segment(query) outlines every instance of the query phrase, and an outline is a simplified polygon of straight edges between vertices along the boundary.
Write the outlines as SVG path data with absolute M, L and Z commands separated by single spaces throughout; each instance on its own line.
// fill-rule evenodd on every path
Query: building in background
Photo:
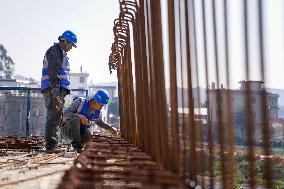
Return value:
M 273 139 L 284 141 L 284 119 L 282 118 L 274 118 L 270 120 L 270 124 L 272 128 Z
M 17 87 L 17 81 L 14 79 L 10 79 L 0 78 L 0 87 Z
M 0 136 L 7 136 L 17 135 L 26 136 L 26 128 L 29 124 L 29 133 L 33 135 L 44 135 L 46 109 L 44 105 L 44 101 L 40 91 L 39 90 L 31 91 L 25 90 L 19 89 L 21 90 L 0 90 Z M 36 88 L 40 88 L 40 83 L 33 79 L 18 75 L 14 75 L 14 70 L 15 64 L 12 59 L 12 58 L 7 55 L 7 51 L 4 46 L 0 44 L 0 87 L 19 87 Z M 29 113 L 27 112 L 29 109 Z
M 70 73 L 70 79 L 71 85 L 71 89 L 82 89 L 82 91 L 72 92 L 73 95 L 85 97 L 86 93 L 85 94 L 84 90 L 87 91 L 88 89 L 88 79 L 89 73 L 83 73 L 82 66 L 80 68 L 80 72 L 78 73 Z
M 267 92 L 263 86 L 263 81 L 240 81 L 241 86 L 239 90 L 234 90 L 226 89 L 222 87 L 220 89 L 216 89 L 214 83 L 212 83 L 212 87 L 208 91 L 208 96 L 209 96 L 207 108 L 208 114 L 208 121 L 213 127 L 217 127 L 223 124 L 224 128 L 224 136 L 229 136 L 225 134 L 228 130 L 227 128 L 228 124 L 228 117 L 231 115 L 235 130 L 236 142 L 243 143 L 246 136 L 245 120 L 248 114 L 246 109 L 248 106 L 246 97 L 249 89 L 251 108 L 252 110 L 251 115 L 251 119 L 253 123 L 252 127 L 254 127 L 254 139 L 257 141 L 261 140 L 262 136 L 262 127 L 264 123 L 264 117 L 263 113 L 266 112 L 269 120 L 273 119 L 278 118 L 278 101 L 279 95 Z M 267 106 L 264 108 L 263 99 L 263 95 L 266 98 Z M 229 110 L 228 104 L 231 104 L 231 110 Z M 218 134 L 214 132 L 214 136 L 218 137 Z M 219 96 L 219 106 L 218 103 L 218 94 Z M 219 131 L 219 128 L 214 130 Z M 268 111 L 263 111 L 266 109 Z M 230 97 L 230 99 L 226 98 Z
M 26 77 L 21 75 L 16 74 L 14 77 L 14 79 L 0 78 L 0 87 L 19 87 L 36 88 L 40 88 L 40 82 L 30 77 Z
M 41 85 L 40 81 L 38 81 L 30 77 L 27 77 L 17 74 L 16 73 L 15 78 L 17 85 L 17 87 L 21 87 L 34 88 L 40 88 L 41 86 Z
M 89 94 L 93 94 L 100 89 L 104 89 L 105 90 L 109 93 L 110 101 L 112 101 L 115 96 L 116 90 L 116 86 L 112 85 L 108 84 L 110 85 L 94 84 L 90 84 L 88 89 L 89 93 Z
M 32 135 L 39 135 L 44 136 L 45 132 L 46 106 L 45 108 L 44 104 L 44 100 L 40 91 L 30 91 L 29 100 L 28 99 L 28 90 L 12 90 L 8 91 L 0 91 L 0 136 L 11 136 L 20 134 L 22 136 L 26 136 L 26 130 L 27 122 L 29 125 L 29 133 Z M 27 112 L 29 108 L 29 115 Z M 27 105 L 29 101 L 29 106 Z

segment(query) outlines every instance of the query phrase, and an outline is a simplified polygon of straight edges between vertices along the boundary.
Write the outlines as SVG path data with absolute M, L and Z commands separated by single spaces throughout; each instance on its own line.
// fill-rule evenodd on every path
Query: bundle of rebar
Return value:
M 39 150 L 43 150 L 44 138 L 43 136 L 31 136 L 27 138 L 20 138 L 19 134 L 15 136 L 12 136 L 0 137 L 0 150 L 21 150 L 26 151 Z
M 110 136 L 94 135 L 90 142 L 86 146 L 84 150 L 74 162 L 74 167 L 67 171 L 58 189 L 100 188 L 166 188 L 186 188 L 179 176 L 165 170 L 158 164 L 153 161 L 149 155 L 143 152 L 139 148 L 119 137 L 115 138 Z
M 240 90 L 233 90 L 232 85 L 232 68 L 231 47 L 235 45 L 230 32 L 229 4 L 236 1 L 174 0 L 161 1 L 157 0 L 120 0 L 120 15 L 114 22 L 114 40 L 109 58 L 109 71 L 117 70 L 120 117 L 120 128 L 122 136 L 127 142 L 128 147 L 122 151 L 108 147 L 120 142 L 106 145 L 105 140 L 97 139 L 89 143 L 88 147 L 76 161 L 78 166 L 70 170 L 64 178 L 64 183 L 70 182 L 74 184 L 74 188 L 82 186 L 92 188 L 97 183 L 108 178 L 115 180 L 133 178 L 137 179 L 142 175 L 147 177 L 160 171 L 155 169 L 130 172 L 135 167 L 140 167 L 140 161 L 144 161 L 143 167 L 148 167 L 147 162 L 156 163 L 160 169 L 164 169 L 182 178 L 182 183 L 190 187 L 201 188 L 230 188 L 245 186 L 252 188 L 263 187 L 267 188 L 278 187 L 274 181 L 273 170 L 280 169 L 276 162 L 272 162 L 271 138 L 270 113 L 277 108 L 277 104 L 267 105 L 274 95 L 267 92 L 264 86 L 266 81 L 265 68 L 265 54 L 263 22 L 263 0 L 258 0 L 251 4 L 245 0 L 237 2 L 241 11 L 238 15 L 241 23 L 240 32 L 235 36 L 243 46 L 243 51 L 238 54 L 244 57 L 242 78 Z M 116 163 L 110 165 L 118 166 L 118 171 L 114 167 L 108 172 L 104 172 L 107 167 L 105 162 L 109 158 L 114 158 Z M 248 13 L 251 6 L 256 10 L 257 19 L 250 19 Z M 259 81 L 253 81 L 252 70 L 257 66 Z M 201 100 L 201 86 L 204 87 L 205 100 Z M 250 43 L 257 43 L 256 48 L 252 50 Z M 252 56 L 259 55 L 252 64 Z M 249 39 L 250 33 L 254 34 L 254 40 Z M 254 26 L 254 31 L 249 25 L 250 21 Z M 142 155 L 138 148 L 147 153 Z M 206 109 L 206 114 L 202 114 L 202 109 Z M 62 183 L 61 188 L 67 188 Z M 78 185 L 84 180 L 83 185 Z
M 229 1 L 210 1 L 182 0 L 178 1 L 170 0 L 165 1 L 155 0 L 120 0 L 120 11 L 119 19 L 115 20 L 114 33 L 115 38 L 109 60 L 110 71 L 117 70 L 120 105 L 120 123 L 122 136 L 131 143 L 138 146 L 166 169 L 183 177 L 184 181 L 194 186 L 231 188 L 236 185 L 245 184 L 251 188 L 262 187 L 270 188 L 275 186 L 272 169 L 274 165 L 270 158 L 265 158 L 260 162 L 255 158 L 259 155 L 255 148 L 260 148 L 263 156 L 268 157 L 272 154 L 271 147 L 271 129 L 269 124 L 270 112 L 276 107 L 268 105 L 270 95 L 262 85 L 266 81 L 265 68 L 265 55 L 263 21 L 263 1 L 259 0 L 252 5 L 246 1 L 238 2 L 242 11 L 239 16 L 242 21 L 240 28 L 244 31 L 238 36 L 244 48 L 240 54 L 244 57 L 243 80 L 241 90 L 233 91 L 231 84 L 232 78 L 231 74 L 232 64 L 230 57 L 230 49 L 234 44 L 229 35 Z M 259 58 L 251 62 L 252 55 L 250 33 L 254 32 L 256 45 Z M 248 11 L 253 5 L 257 13 L 257 20 L 249 20 Z M 251 68 L 258 67 L 259 81 L 254 82 Z M 201 84 L 205 89 L 206 101 L 201 102 Z M 245 163 L 248 173 L 240 171 Z M 249 26 L 249 22 L 255 25 L 256 30 L 252 30 Z M 242 150 L 245 155 L 239 156 L 236 150 Z M 201 114 L 201 108 L 206 108 L 206 115 Z M 233 95 L 238 96 L 241 102 L 236 102 Z M 263 167 L 262 172 L 258 174 L 257 167 Z M 243 102 L 243 107 L 237 104 Z M 259 85 L 257 90 L 254 84 Z

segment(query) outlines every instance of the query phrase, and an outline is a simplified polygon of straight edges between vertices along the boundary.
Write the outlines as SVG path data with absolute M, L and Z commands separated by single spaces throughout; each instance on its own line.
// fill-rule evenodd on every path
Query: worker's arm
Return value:
M 80 98 L 76 98 L 78 99 L 73 100 L 72 104 L 64 111 L 64 120 L 67 120 L 73 118 L 74 116 L 79 117 L 80 117 L 79 114 L 78 112 L 77 114 L 77 110 L 80 104 L 82 99 Z
M 112 126 L 108 124 L 103 121 L 102 120 L 102 115 L 101 111 L 95 111 L 90 118 L 90 122 L 94 122 L 96 125 L 104 129 L 109 130 L 110 134 L 114 136 L 115 135 L 117 135 L 117 133 L 116 129 L 112 127 Z
M 59 88 L 60 86 L 60 77 L 59 70 L 62 65 L 63 59 L 63 54 L 62 50 L 59 47 L 55 46 L 51 46 L 46 53 L 46 57 L 48 61 L 48 74 L 51 82 L 50 86 L 52 87 L 50 88 Z
M 111 135 L 117 135 L 117 131 L 110 125 L 106 123 L 103 121 L 101 120 L 103 119 L 100 119 L 96 121 L 96 125 L 97 125 L 102 128 L 105 129 L 109 130 Z
M 108 129 L 113 128 L 111 126 L 103 121 L 101 120 L 103 119 L 98 119 L 100 120 L 95 121 L 96 125 L 97 125 L 102 128 L 105 129 L 110 130 Z
M 78 117 L 83 125 L 88 125 L 89 122 L 87 118 L 83 115 L 78 113 L 77 111 L 82 99 L 80 98 L 76 98 L 78 99 L 73 100 L 72 104 L 64 111 L 64 120 L 70 120 L 71 118 Z

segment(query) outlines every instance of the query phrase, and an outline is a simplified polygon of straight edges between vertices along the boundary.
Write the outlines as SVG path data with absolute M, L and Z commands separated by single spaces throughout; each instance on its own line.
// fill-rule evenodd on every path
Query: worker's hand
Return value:
M 88 120 L 84 115 L 80 114 L 79 115 L 80 120 L 83 125 L 88 125 L 89 121 Z
M 109 131 L 112 136 L 117 136 L 118 134 L 115 128 L 111 127 L 110 127 Z

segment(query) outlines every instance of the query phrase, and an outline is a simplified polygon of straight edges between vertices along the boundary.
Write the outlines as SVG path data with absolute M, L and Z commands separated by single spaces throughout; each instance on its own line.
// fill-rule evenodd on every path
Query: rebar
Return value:
M 155 162 L 154 162 L 150 156 L 134 145 L 121 138 L 115 138 L 108 136 L 98 135 L 94 135 L 90 142 L 85 146 L 85 150 L 78 156 L 74 163 L 74 167 L 67 171 L 58 189 L 85 188 L 97 188 L 99 187 L 103 188 L 107 187 L 112 188 L 119 187 L 124 188 L 128 187 L 141 188 L 177 188 L 181 189 L 186 187 L 179 176 L 165 170 Z
M 175 183 L 179 179 L 181 186 L 191 188 L 231 188 L 245 186 L 252 188 L 258 188 L 262 187 L 271 188 L 276 187 L 274 172 L 279 156 L 274 156 L 271 144 L 273 119 L 270 114 L 269 98 L 273 95 L 267 92 L 264 84 L 267 80 L 265 65 L 267 51 L 264 44 L 265 35 L 263 13 L 263 0 L 255 1 L 258 18 L 256 23 L 249 16 L 250 1 L 239 1 L 240 6 L 239 19 L 241 23 L 240 34 L 236 36 L 242 45 L 242 52 L 238 52 L 243 58 L 243 70 L 240 90 L 232 87 L 234 62 L 232 56 L 235 44 L 232 38 L 231 6 L 233 1 L 221 1 L 213 0 L 209 1 L 183 0 L 178 1 L 170 0 L 165 1 L 153 0 L 120 0 L 120 15 L 113 23 L 114 40 L 109 58 L 109 72 L 117 70 L 118 84 L 118 93 L 120 101 L 120 126 L 123 139 L 95 136 L 75 162 L 77 166 L 72 169 L 65 175 L 63 183 L 75 183 L 73 188 L 88 187 L 104 187 L 107 181 L 115 181 L 123 187 L 128 187 L 132 179 L 143 185 L 134 185 L 138 188 L 157 188 Z M 251 28 L 256 26 L 259 60 L 252 60 L 250 38 Z M 252 76 L 253 66 L 260 66 L 259 80 L 254 81 Z M 174 178 L 166 184 L 164 179 L 168 173 L 160 173 L 162 169 L 170 172 Z M 68 187 L 62 184 L 61 188 Z M 205 108 L 206 113 L 202 114 Z

